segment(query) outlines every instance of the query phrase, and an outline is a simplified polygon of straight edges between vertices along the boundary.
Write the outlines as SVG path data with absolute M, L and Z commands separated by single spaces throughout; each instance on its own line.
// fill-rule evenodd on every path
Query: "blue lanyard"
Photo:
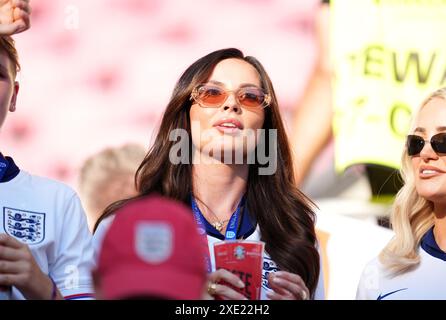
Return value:
M 242 206 L 244 202 L 244 198 L 243 196 L 238 205 L 236 210 L 231 217 L 230 221 L 229 221 L 225 236 L 225 240 L 236 240 L 236 234 L 240 212 Z M 194 217 L 200 234 L 202 235 L 206 235 L 206 230 L 204 224 L 204 217 L 198 207 L 194 198 L 191 193 L 190 199 L 191 197 L 191 204 Z M 204 258 L 208 273 L 212 273 L 212 269 L 210 256 L 209 249 L 207 241 L 205 243 L 206 248 L 204 249 L 207 253 Z
M 229 221 L 226 231 L 225 236 L 225 240 L 236 240 L 237 232 L 238 222 L 240 218 L 240 214 L 241 208 L 244 202 L 244 198 L 243 196 L 238 204 L 236 211 L 232 215 Z M 193 196 L 191 194 L 191 203 L 194 216 L 201 234 L 206 234 L 204 223 L 204 217 L 199 209 Z
M 240 216 L 240 209 L 244 203 L 245 197 L 243 196 L 238 205 L 236 210 L 232 215 L 227 227 L 226 230 L 225 240 L 236 240 L 237 236 L 237 232 L 238 220 Z M 194 198 L 191 193 L 190 198 L 192 207 L 192 211 L 198 228 L 198 232 L 202 235 L 206 235 L 206 229 L 204 225 L 204 219 L 203 215 L 197 205 Z M 212 273 L 211 256 L 210 258 L 209 248 L 207 239 L 205 243 L 206 247 L 205 252 L 207 252 L 204 257 L 205 262 L 208 273 Z
M 2 181 L 7 171 L 9 165 L 8 161 L 4 158 L 2 154 L 0 152 L 0 182 Z

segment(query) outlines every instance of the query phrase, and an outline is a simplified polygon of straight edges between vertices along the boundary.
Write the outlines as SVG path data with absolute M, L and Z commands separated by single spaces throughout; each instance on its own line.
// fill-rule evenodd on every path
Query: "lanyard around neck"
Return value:
M 236 210 L 232 215 L 229 221 L 225 234 L 225 240 L 236 240 L 238 224 L 240 217 L 240 212 L 244 202 L 244 198 L 243 196 L 238 204 Z M 202 234 L 206 234 L 204 223 L 204 217 L 197 205 L 195 199 L 191 194 L 191 204 L 194 216 L 200 230 Z
M 231 217 L 230 221 L 229 221 L 225 236 L 225 240 L 236 240 L 237 229 L 240 212 L 242 206 L 244 202 L 244 197 L 243 196 L 238 205 L 236 210 Z M 206 229 L 204 223 L 205 219 L 198 207 L 194 198 L 191 193 L 191 204 L 194 217 L 200 234 L 206 235 Z M 208 245 L 206 240 L 205 257 L 205 262 L 208 273 L 212 273 L 211 259 Z

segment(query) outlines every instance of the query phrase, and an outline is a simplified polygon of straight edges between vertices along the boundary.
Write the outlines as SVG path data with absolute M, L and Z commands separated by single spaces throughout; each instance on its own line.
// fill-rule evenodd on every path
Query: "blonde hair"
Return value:
M 380 253 L 379 258 L 391 275 L 395 276 L 409 271 L 416 267 L 420 263 L 419 248 L 422 237 L 434 224 L 433 203 L 423 198 L 417 193 L 415 185 L 415 177 L 413 173 L 412 163 L 405 146 L 402 156 L 402 164 L 400 172 L 404 182 L 403 186 L 396 196 L 392 209 L 390 220 L 395 235 L 387 245 Z M 435 91 L 424 100 L 416 113 L 417 115 L 423 107 L 433 99 L 441 99 L 446 100 L 446 87 Z
M 134 181 L 134 177 L 137 169 L 144 158 L 146 151 L 144 147 L 136 144 L 127 144 L 120 147 L 113 147 L 107 148 L 91 156 L 85 161 L 80 170 L 79 181 L 79 193 L 87 213 L 88 223 L 90 227 L 94 224 L 104 209 L 110 204 L 114 202 L 136 194 L 136 190 Z

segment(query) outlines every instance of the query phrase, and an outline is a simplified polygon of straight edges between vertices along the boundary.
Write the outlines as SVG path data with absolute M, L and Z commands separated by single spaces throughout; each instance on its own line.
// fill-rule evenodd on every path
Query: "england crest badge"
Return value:
M 40 213 L 5 207 L 3 209 L 3 226 L 6 233 L 14 237 L 24 243 L 30 245 L 37 244 L 43 241 L 45 237 L 45 213 Z

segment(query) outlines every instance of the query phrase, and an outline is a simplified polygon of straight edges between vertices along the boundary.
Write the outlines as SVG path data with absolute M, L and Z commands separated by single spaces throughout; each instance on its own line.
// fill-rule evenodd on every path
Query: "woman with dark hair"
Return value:
M 321 280 L 320 263 L 314 226 L 313 203 L 296 188 L 290 149 L 271 81 L 261 64 L 253 57 L 245 56 L 238 49 L 225 49 L 210 53 L 193 63 L 180 77 L 163 117 L 156 140 L 137 171 L 135 180 L 139 194 L 136 198 L 119 201 L 108 207 L 95 226 L 95 244 L 97 248 L 111 215 L 128 201 L 153 193 L 179 200 L 191 207 L 200 228 L 206 232 L 212 260 L 213 244 L 218 241 L 235 239 L 260 240 L 265 242 L 265 252 L 263 272 L 262 299 L 294 299 L 323 298 L 323 285 Z M 241 299 L 245 297 L 228 286 L 216 283 L 222 280 L 236 287 L 242 287 L 239 278 L 226 270 L 215 270 L 214 262 L 209 260 L 209 294 L 229 299 Z

